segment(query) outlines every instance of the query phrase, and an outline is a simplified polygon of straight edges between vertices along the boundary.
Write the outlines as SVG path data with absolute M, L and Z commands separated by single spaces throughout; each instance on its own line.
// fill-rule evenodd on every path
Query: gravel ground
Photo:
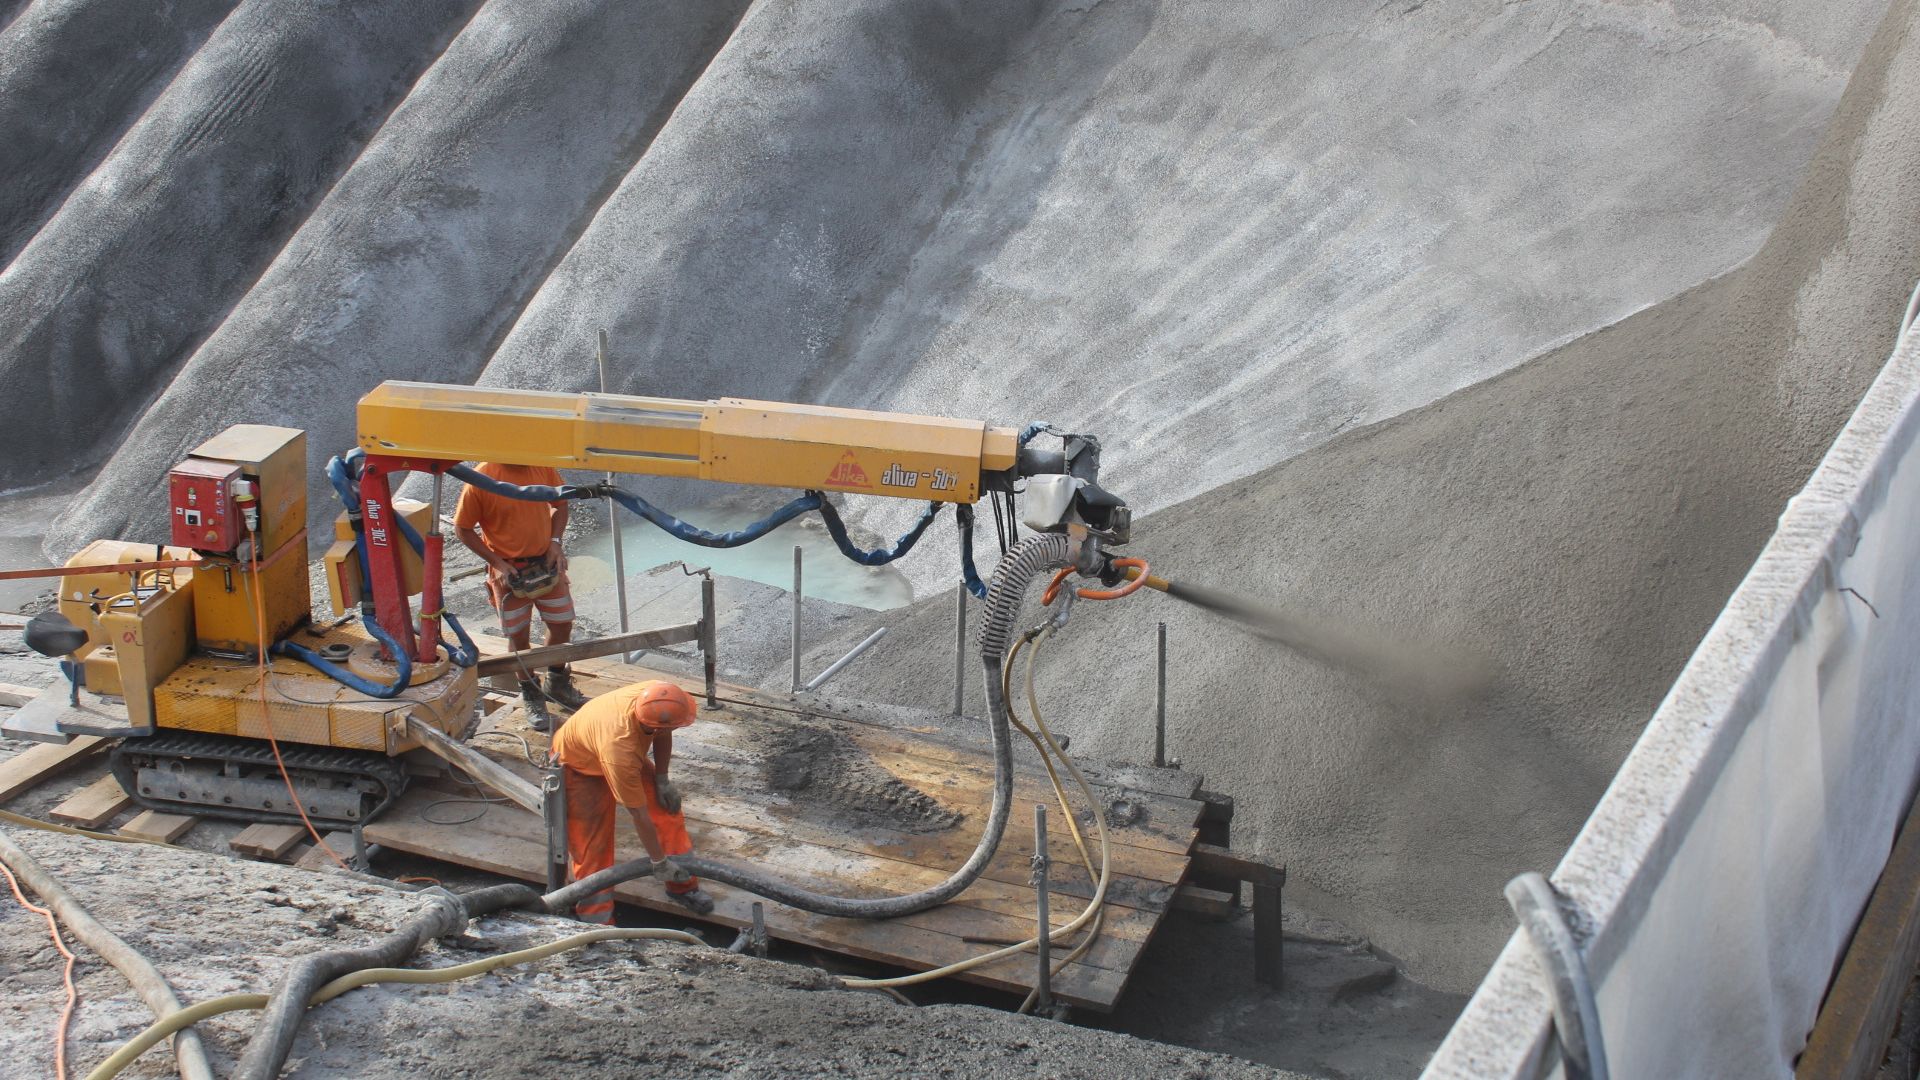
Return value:
M 291 1075 L 307 1077 L 506 1077 L 590 1070 L 603 1075 L 862 1076 L 1239 1077 L 1286 1075 L 1234 1059 L 972 1006 L 905 1007 L 881 996 L 833 989 L 831 977 L 817 970 L 666 943 L 603 945 L 449 986 L 374 987 L 357 991 L 313 1011 L 293 1049 Z M 120 845 L 9 830 L 23 847 L 76 891 L 99 919 L 151 957 L 187 1001 L 269 987 L 292 959 L 320 950 L 356 946 L 388 931 L 418 905 L 403 892 L 347 877 L 143 846 Z M 51 1069 L 51 1033 L 63 1001 L 57 960 L 40 920 L 10 901 L 0 908 L 0 1057 L 8 1075 L 44 1075 Z M 151 1019 L 119 975 L 82 949 L 77 978 L 83 1000 L 71 1032 L 70 1054 L 77 1069 L 88 1069 Z M 415 965 L 444 966 L 565 936 L 577 923 L 513 914 L 477 922 L 469 939 L 428 946 Z M 252 1016 L 231 1014 L 202 1024 L 219 1072 L 226 1072 L 245 1044 Z M 168 1060 L 155 1049 L 126 1076 L 166 1076 Z

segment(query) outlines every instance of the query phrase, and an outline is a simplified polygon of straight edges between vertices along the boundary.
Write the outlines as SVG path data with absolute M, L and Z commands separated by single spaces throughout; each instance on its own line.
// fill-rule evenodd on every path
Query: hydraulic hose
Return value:
M 402 649 L 375 619 L 363 620 L 364 628 L 393 655 L 396 670 L 394 681 L 386 685 L 375 683 L 325 659 L 313 650 L 290 640 L 275 643 L 270 650 L 272 654 L 289 656 L 303 661 L 339 683 L 368 696 L 383 700 L 395 698 L 412 684 L 412 659 L 406 650 Z
M 164 977 L 148 959 L 96 920 L 60 882 L 5 834 L 0 834 L 0 859 L 53 910 L 71 934 L 118 970 L 158 1018 L 180 1011 L 182 1003 Z M 186 1031 L 176 1036 L 174 1048 L 181 1080 L 215 1080 L 204 1045 L 196 1032 Z
M 448 967 L 427 969 L 383 968 L 362 969 L 340 977 L 318 989 L 307 1005 L 321 1004 L 358 987 L 378 983 L 442 984 L 486 974 L 504 967 L 530 963 L 559 953 L 603 941 L 618 940 L 664 940 L 705 947 L 706 942 L 688 932 L 659 928 L 602 928 L 572 935 L 548 943 Z M 172 1034 L 208 1018 L 230 1012 L 263 1009 L 271 999 L 265 994 L 235 994 L 207 1000 L 165 1015 L 110 1056 L 86 1076 L 86 1080 L 110 1080 L 151 1047 Z

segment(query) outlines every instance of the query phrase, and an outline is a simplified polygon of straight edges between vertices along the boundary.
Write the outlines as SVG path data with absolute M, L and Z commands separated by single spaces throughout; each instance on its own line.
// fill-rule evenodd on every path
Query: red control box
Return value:
M 188 458 L 169 473 L 169 502 L 172 525 L 170 542 L 176 546 L 211 552 L 227 552 L 237 547 L 245 537 L 231 493 L 233 482 L 242 476 L 240 465 Z

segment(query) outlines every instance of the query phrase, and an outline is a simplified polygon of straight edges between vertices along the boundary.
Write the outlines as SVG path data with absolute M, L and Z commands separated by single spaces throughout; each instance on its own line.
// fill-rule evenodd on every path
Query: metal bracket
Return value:
M 1609 1076 L 1594 992 L 1582 957 L 1557 895 L 1544 876 L 1534 871 L 1515 876 L 1503 890 L 1520 926 L 1548 975 L 1555 1031 L 1567 1080 L 1608 1080 Z

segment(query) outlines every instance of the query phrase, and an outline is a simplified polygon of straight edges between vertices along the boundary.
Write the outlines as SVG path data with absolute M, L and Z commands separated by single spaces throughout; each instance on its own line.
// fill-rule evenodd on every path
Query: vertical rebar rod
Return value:
M 963 716 L 967 675 L 966 624 L 966 610 L 968 591 L 962 586 L 956 590 L 956 644 L 952 715 L 956 718 Z
M 1157 632 L 1157 680 L 1154 767 L 1164 768 L 1166 764 L 1165 754 L 1167 685 L 1167 640 L 1166 623 L 1159 622 Z
M 620 629 L 623 634 L 631 631 L 626 576 L 624 568 L 623 529 L 617 505 L 610 496 L 603 500 L 612 538 L 619 622 Z M 597 333 L 597 355 L 600 389 L 603 394 L 610 392 L 610 381 L 608 335 L 603 327 Z M 626 653 L 622 655 L 623 662 L 632 663 L 635 653 Z M 614 474 L 610 471 L 604 475 L 609 486 L 614 482 Z
M 802 548 L 796 544 L 793 551 L 792 625 L 791 632 L 791 692 L 797 696 L 802 687 L 801 668 L 802 640 Z
M 719 706 L 717 698 L 717 622 L 716 585 L 710 572 L 702 576 L 701 592 L 702 596 L 701 634 L 700 645 L 703 655 L 705 686 L 706 708 L 716 710 Z
M 1032 860 L 1037 912 L 1037 962 L 1035 988 L 1035 1012 L 1043 1015 L 1051 1008 L 1050 979 L 1051 956 L 1049 898 L 1049 866 L 1046 805 L 1036 802 L 1034 812 L 1035 853 Z

